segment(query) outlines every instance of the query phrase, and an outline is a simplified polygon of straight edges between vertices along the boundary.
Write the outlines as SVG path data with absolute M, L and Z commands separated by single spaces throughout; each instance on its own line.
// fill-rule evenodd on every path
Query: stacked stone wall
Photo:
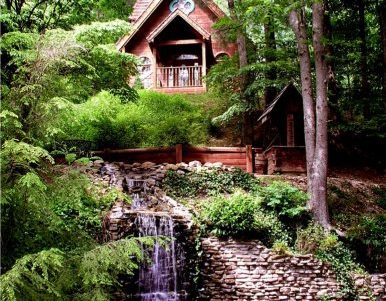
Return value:
M 240 300 L 319 300 L 329 295 L 334 300 L 339 300 L 339 287 L 335 275 L 329 267 L 311 255 L 293 256 L 279 255 L 256 241 L 250 241 L 220 240 L 216 238 L 202 238 L 203 260 L 202 275 L 203 285 L 201 299 L 215 301 Z M 371 291 L 376 300 L 386 300 L 385 283 L 386 275 L 357 276 L 355 281 L 356 285 L 363 290 L 363 295 L 360 300 L 371 300 L 367 292 Z

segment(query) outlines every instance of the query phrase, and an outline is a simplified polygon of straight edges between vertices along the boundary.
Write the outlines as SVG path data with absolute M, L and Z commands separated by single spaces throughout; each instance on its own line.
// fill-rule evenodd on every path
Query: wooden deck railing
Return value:
M 238 167 L 250 173 L 262 174 L 287 173 L 293 173 L 297 174 L 306 172 L 305 163 L 305 147 L 297 147 L 273 146 L 264 152 L 261 148 L 254 148 L 248 144 L 246 147 L 197 147 L 186 145 L 178 144 L 173 147 L 160 147 L 129 149 L 118 149 L 114 150 L 108 149 L 97 151 L 93 151 L 92 153 L 109 161 L 119 161 L 131 163 L 137 162 L 142 163 L 148 161 L 156 163 L 175 163 L 195 161 L 199 161 L 204 164 L 207 163 L 222 162 L 224 165 Z M 59 164 L 65 164 L 66 162 L 64 157 L 55 157 L 55 161 Z
M 170 67 L 157 67 L 156 78 L 156 88 L 162 88 L 185 87 L 202 87 L 202 66 L 195 65 L 197 66 Z

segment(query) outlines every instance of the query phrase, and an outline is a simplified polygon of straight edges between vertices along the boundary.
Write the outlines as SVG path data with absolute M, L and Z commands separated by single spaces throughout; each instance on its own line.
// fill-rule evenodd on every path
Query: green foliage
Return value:
M 217 170 L 194 172 L 182 175 L 180 175 L 174 171 L 168 171 L 163 182 L 163 189 L 171 196 L 179 198 L 210 195 L 215 195 L 219 193 L 229 193 L 238 188 L 246 190 L 254 190 L 258 184 L 258 180 L 249 174 L 246 173 L 239 169 L 228 172 L 223 171 L 221 168 Z
M 78 249 L 73 252 L 66 252 L 53 248 L 41 251 L 35 254 L 29 254 L 17 260 L 11 269 L 1 276 L 1 301 L 34 300 L 71 300 L 74 296 L 76 300 L 111 300 L 111 294 L 121 287 L 119 280 L 121 276 L 130 277 L 138 267 L 139 263 L 145 264 L 149 259 L 143 249 L 149 247 L 153 247 L 156 242 L 155 238 L 148 237 L 140 238 L 127 238 L 97 246 L 90 246 L 84 250 Z M 168 242 L 160 237 L 157 241 L 161 246 L 166 247 Z
M 0 137 L 1 141 L 3 141 L 15 138 L 19 138 L 23 136 L 22 125 L 18 120 L 18 116 L 14 113 L 10 111 L 6 110 L 2 110 L 0 114 L 0 119 L 2 127 L 1 128 Z
M 80 261 L 79 274 L 82 280 L 84 293 L 82 295 L 82 300 L 110 300 L 110 294 L 112 289 L 116 289 L 120 287 L 119 276 L 126 275 L 131 276 L 138 267 L 138 263 L 146 260 L 146 253 L 142 252 L 144 247 L 152 247 L 155 243 L 155 239 L 151 237 L 146 237 L 142 238 L 135 238 L 123 239 L 105 244 L 97 247 L 85 253 Z M 162 243 L 160 238 L 160 243 Z
M 222 237 L 226 237 L 231 236 L 236 237 L 245 236 L 250 238 L 254 237 L 259 239 L 270 246 L 276 240 L 280 239 L 283 241 L 287 241 L 287 235 L 281 223 L 274 214 L 263 211 L 260 205 L 260 200 L 253 196 L 241 192 L 237 192 L 227 197 L 221 196 L 214 197 L 203 204 L 200 214 L 199 220 L 204 229 L 217 236 Z
M 330 265 L 336 273 L 337 279 L 341 284 L 340 295 L 343 300 L 357 300 L 357 294 L 352 277 L 352 272 L 362 272 L 361 267 L 356 263 L 350 250 L 340 241 L 336 235 L 328 232 L 321 227 L 315 224 L 310 224 L 309 227 L 299 231 L 296 244 L 297 250 L 303 253 L 313 253 L 321 260 L 330 264 Z
M 364 216 L 360 218 L 359 223 L 355 225 L 348 229 L 347 234 L 348 238 L 355 244 L 355 242 L 359 241 L 367 247 L 367 251 L 370 255 L 375 265 L 375 269 L 382 262 L 386 253 L 386 215 L 376 215 L 374 216 Z
M 3 36 L 5 41 L 1 45 L 1 50 L 7 59 L 4 66 L 5 83 L 8 87 L 3 95 L 3 101 L 4 109 L 15 114 L 12 118 L 20 123 L 23 132 L 17 133 L 23 138 L 27 138 L 31 141 L 37 141 L 41 144 L 49 144 L 53 139 L 63 136 L 63 130 L 72 120 L 75 108 L 73 104 L 83 102 L 93 95 L 104 89 L 108 89 L 126 102 L 135 99 L 137 95 L 127 82 L 127 78 L 136 73 L 136 59 L 131 55 L 119 52 L 111 43 L 116 41 L 121 35 L 129 30 L 128 22 L 121 21 L 114 21 L 106 23 L 96 22 L 87 25 L 75 26 L 73 30 L 67 31 L 60 29 L 49 30 L 43 35 L 37 36 L 33 34 L 8 33 Z M 12 133 L 17 129 L 14 122 L 7 122 L 6 132 Z M 28 38 L 20 46 L 16 43 L 22 39 L 25 34 Z M 2 118 L 12 116 L 3 114 Z
M 65 159 L 67 163 L 67 164 L 71 165 L 76 159 L 76 154 L 74 153 L 69 153 L 65 155 Z
M 253 225 L 255 218 L 255 212 L 258 208 L 258 200 L 250 196 L 240 193 L 236 193 L 227 198 L 220 196 L 212 198 L 210 202 L 204 204 L 201 219 L 208 227 L 215 236 L 234 236 L 246 234 L 249 234 L 254 231 Z
M 84 23 L 88 23 L 92 21 L 110 21 L 116 19 L 126 20 L 131 11 L 132 1 L 119 0 L 115 1 L 99 0 L 45 0 L 47 1 L 31 0 L 24 1 L 16 0 L 0 2 L 2 12 L 1 19 L 3 32 L 8 32 L 18 30 L 24 32 L 43 32 L 49 29 L 61 27 L 59 28 L 70 29 L 74 24 Z
M 27 173 L 35 173 L 35 169 L 44 168 L 48 164 L 53 163 L 53 159 L 45 149 L 38 147 L 33 146 L 24 142 L 20 142 L 16 140 L 7 140 L 3 142 L 1 154 L 1 173 L 4 183 L 13 182 L 21 176 Z
M 71 172 L 55 179 L 50 187 L 48 194 L 50 200 L 50 208 L 56 215 L 60 217 L 52 227 L 70 232 L 80 229 L 95 237 L 99 236 L 102 225 L 102 219 L 105 212 L 109 209 L 112 204 L 118 200 L 130 203 L 128 196 L 121 192 L 113 188 L 108 189 L 104 194 L 100 194 L 100 188 L 94 187 L 91 191 L 91 184 L 88 178 L 76 172 Z
M 281 217 L 291 219 L 296 218 L 300 218 L 307 214 L 307 210 L 305 206 L 309 196 L 297 188 L 287 183 L 283 182 L 276 181 L 268 186 L 263 188 L 260 192 L 262 199 L 262 206 L 269 210 L 276 212 L 280 218 Z
M 158 146 L 168 146 L 183 143 L 199 144 L 204 142 L 208 136 L 204 118 L 200 110 L 181 97 L 176 95 L 171 96 L 154 92 L 140 91 L 140 97 L 136 102 L 122 103 L 120 98 L 104 91 L 84 103 L 77 105 L 74 109 L 77 113 L 76 119 L 69 123 L 66 138 L 91 140 L 96 143 L 98 148 L 114 148 Z
M 1 301 L 34 300 L 52 300 L 60 297 L 60 294 L 54 284 L 54 283 L 63 267 L 64 259 L 64 252 L 53 248 L 49 250 L 44 250 L 37 253 L 27 255 L 17 260 L 12 269 L 0 276 L 0 281 L 1 285 L 0 290 Z

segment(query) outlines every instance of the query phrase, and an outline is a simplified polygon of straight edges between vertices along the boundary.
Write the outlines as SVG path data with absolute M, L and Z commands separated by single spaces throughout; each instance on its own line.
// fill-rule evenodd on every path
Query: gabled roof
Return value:
M 257 121 L 257 123 L 259 123 L 263 124 L 268 118 L 268 117 L 274 109 L 277 104 L 283 99 L 283 95 L 291 89 L 293 89 L 301 96 L 300 92 L 297 89 L 292 82 L 284 88 L 280 91 L 280 92 L 272 102 L 264 111 Z
M 154 12 L 164 0 L 151 0 L 149 3 L 149 0 L 137 0 L 136 4 L 135 4 L 131 19 L 137 18 L 133 26 L 131 33 L 121 38 L 116 44 L 117 48 L 120 50 L 130 41 L 139 30 L 142 26 Z M 219 18 L 224 17 L 225 13 L 211 0 L 201 0 L 202 4 L 208 7 L 213 13 L 215 15 Z M 146 9 L 142 9 L 147 5 Z M 143 11 L 141 14 L 141 9 Z
M 137 0 L 134 5 L 133 8 L 133 10 L 129 18 L 129 19 L 131 22 L 135 22 L 142 14 L 150 4 L 153 1 L 151 0 Z
M 183 12 L 180 9 L 176 9 L 173 13 L 166 18 L 161 24 L 150 33 L 146 39 L 150 43 L 154 42 L 154 40 L 175 18 L 179 16 L 180 17 L 185 21 L 201 35 L 205 39 L 209 39 L 210 35 L 208 32 L 190 18 Z

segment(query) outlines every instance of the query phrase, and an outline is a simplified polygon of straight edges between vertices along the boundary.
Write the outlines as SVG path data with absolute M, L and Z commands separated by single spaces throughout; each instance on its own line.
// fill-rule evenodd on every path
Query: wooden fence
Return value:
M 169 163 L 174 164 L 182 162 L 200 161 L 203 164 L 208 162 L 211 163 L 220 162 L 225 165 L 237 167 L 250 173 L 263 174 L 286 173 L 305 173 L 305 156 L 304 147 L 293 147 L 273 146 L 269 149 L 263 152 L 262 148 L 254 148 L 250 145 L 243 147 L 197 147 L 178 144 L 174 147 L 161 147 L 113 150 L 108 149 L 101 151 L 95 151 L 94 154 L 108 161 L 118 161 L 130 163 L 137 162 L 142 163 L 148 161 L 156 163 Z
M 182 162 L 199 161 L 204 164 L 208 162 L 211 163 L 220 162 L 225 165 L 237 167 L 249 172 L 256 172 L 263 168 L 264 162 L 262 149 L 258 148 L 253 148 L 249 144 L 245 147 L 202 147 L 186 146 L 178 143 L 175 147 L 164 147 L 148 148 L 128 149 L 95 151 L 94 154 L 101 157 L 106 160 L 111 161 L 121 161 L 130 163 L 137 162 L 144 162 L 148 161 L 156 163 L 169 163 L 174 164 Z M 263 173 L 262 169 L 259 173 Z

